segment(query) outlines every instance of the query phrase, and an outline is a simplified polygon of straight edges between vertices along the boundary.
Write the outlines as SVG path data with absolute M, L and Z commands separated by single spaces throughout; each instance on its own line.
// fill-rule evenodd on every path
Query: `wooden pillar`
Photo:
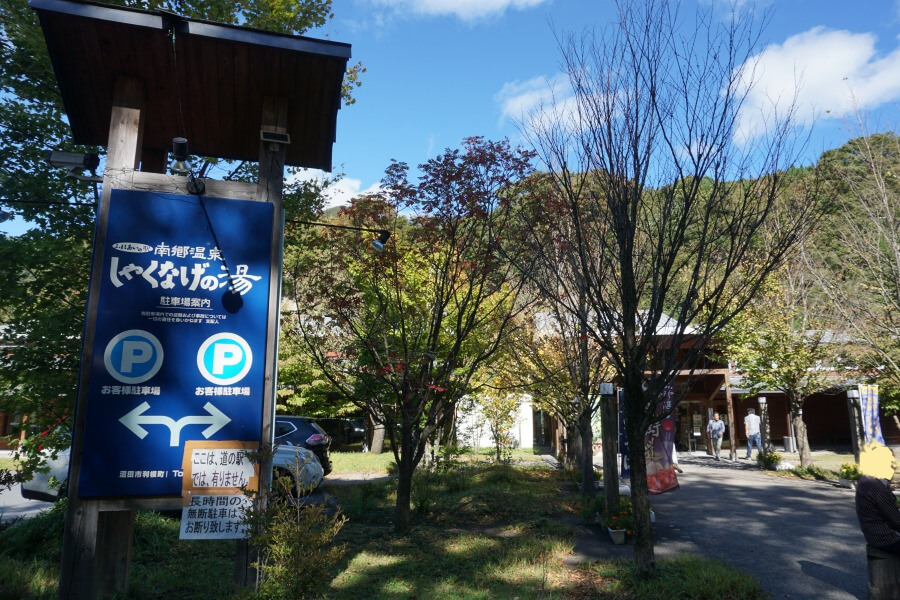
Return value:
M 603 480 L 605 500 L 608 515 L 618 511 L 619 499 L 619 483 L 617 458 L 618 450 L 618 416 L 617 395 L 605 396 L 601 398 L 601 430 L 603 450 Z
M 78 491 L 81 461 L 83 456 L 85 416 L 97 315 L 98 297 L 103 265 L 102 249 L 95 249 L 87 311 L 87 323 L 83 347 L 68 487 L 68 501 L 59 580 L 59 599 L 92 599 L 103 595 L 127 593 L 131 556 L 134 515 L 132 511 L 100 512 L 100 500 L 78 498 Z M 143 113 L 144 95 L 142 82 L 134 79 L 119 78 L 116 83 L 112 108 L 102 194 L 98 212 L 101 230 L 99 240 L 104 238 L 111 191 L 119 181 L 128 179 L 139 164 L 143 127 Z
M 768 401 L 765 397 L 761 396 L 758 398 L 760 410 L 760 422 L 761 442 L 764 453 L 768 454 L 773 451 L 770 432 L 769 411 Z
M 729 373 L 726 371 L 723 376 L 726 395 L 727 408 L 729 421 L 729 439 L 730 445 L 729 454 L 730 460 L 735 461 L 737 458 L 737 424 L 735 420 L 733 401 L 730 388 Z
M 791 445 L 790 452 L 794 452 L 797 447 L 797 442 L 794 435 L 792 428 L 792 423 L 790 413 L 786 406 L 785 419 L 786 417 L 786 430 L 791 441 Z M 785 448 L 786 453 L 789 448 Z M 858 464 L 858 457 L 857 462 Z
M 865 438 L 865 431 L 861 421 L 860 399 L 857 392 L 856 397 L 852 397 L 851 393 L 847 391 L 847 404 L 853 451 L 856 464 L 859 464 L 860 450 Z
M 719 388 L 718 386 L 714 386 L 712 393 L 708 397 L 704 406 L 706 412 L 701 420 L 702 425 L 701 430 L 706 439 L 707 454 L 711 456 L 714 454 L 713 449 L 713 443 L 707 432 L 707 429 L 709 421 L 709 408 L 715 413 L 714 400 L 715 396 L 718 394 Z
M 272 449 L 275 397 L 277 381 L 277 359 L 281 288 L 283 228 L 282 201 L 286 144 L 260 141 L 259 178 L 257 186 L 257 201 L 273 203 L 274 207 L 273 237 L 270 252 L 269 320 L 267 326 L 267 339 L 271 342 L 267 346 L 265 359 L 264 402 L 262 425 L 263 456 L 270 455 Z M 261 117 L 261 131 L 287 134 L 288 116 L 288 104 L 286 99 L 265 97 Z M 235 572 L 235 583 L 243 588 L 253 586 L 259 574 L 250 566 L 254 559 L 246 540 L 236 540 Z M 264 508 L 271 481 L 272 467 L 270 459 L 260 465 L 258 502 Z

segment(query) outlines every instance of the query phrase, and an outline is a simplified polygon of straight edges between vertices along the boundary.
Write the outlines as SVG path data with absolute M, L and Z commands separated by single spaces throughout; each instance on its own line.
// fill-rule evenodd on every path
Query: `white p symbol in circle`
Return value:
M 212 373 L 215 375 L 223 375 L 226 366 L 233 366 L 239 364 L 245 354 L 239 345 L 225 342 L 220 342 L 213 345 L 213 354 Z
M 122 345 L 121 361 L 119 373 L 131 373 L 134 365 L 147 362 L 152 357 L 152 348 L 150 344 L 144 341 L 126 340 Z
M 248 343 L 239 335 L 232 333 L 219 333 L 206 339 L 200 347 L 197 354 L 197 366 L 202 376 L 209 382 L 219 385 L 229 385 L 237 382 L 244 378 L 250 370 L 252 365 L 252 352 Z
M 164 357 L 163 349 L 159 340 L 152 334 L 144 330 L 132 329 L 120 333 L 112 338 L 107 345 L 104 354 L 104 364 L 108 373 L 119 382 L 129 384 L 135 384 L 145 382 L 154 376 L 161 368 Z

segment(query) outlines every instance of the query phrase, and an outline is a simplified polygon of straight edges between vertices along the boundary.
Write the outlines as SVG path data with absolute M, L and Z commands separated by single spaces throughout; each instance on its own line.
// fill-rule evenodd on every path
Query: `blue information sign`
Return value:
M 273 206 L 269 203 L 113 189 L 110 199 L 107 232 L 102 244 L 103 267 L 87 398 L 79 493 L 82 497 L 157 495 L 180 495 L 183 448 L 186 440 L 261 440 L 269 297 L 270 249 L 273 227 Z

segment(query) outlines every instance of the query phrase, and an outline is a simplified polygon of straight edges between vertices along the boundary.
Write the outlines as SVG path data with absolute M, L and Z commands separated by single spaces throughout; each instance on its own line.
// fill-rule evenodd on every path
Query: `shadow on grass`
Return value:
M 558 597 L 569 589 L 568 575 L 562 561 L 572 548 L 571 529 L 558 523 L 559 507 L 556 474 L 546 470 L 515 469 L 507 466 L 473 466 L 465 465 L 440 473 L 423 473 L 417 476 L 413 490 L 414 526 L 407 536 L 397 536 L 393 530 L 395 496 L 392 483 L 367 484 L 337 491 L 339 503 L 350 519 L 339 537 L 350 549 L 326 593 L 329 598 L 459 598 L 535 598 Z

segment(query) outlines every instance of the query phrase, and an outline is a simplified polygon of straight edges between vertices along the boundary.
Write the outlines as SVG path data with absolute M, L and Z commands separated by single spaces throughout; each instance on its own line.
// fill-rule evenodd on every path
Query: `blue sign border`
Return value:
M 184 441 L 189 440 L 228 440 L 261 441 L 270 281 L 270 260 L 275 211 L 271 203 L 117 189 L 111 191 L 106 235 L 102 243 L 102 278 L 98 285 L 98 307 L 85 407 L 85 425 L 78 493 L 80 497 L 153 496 L 180 495 Z

